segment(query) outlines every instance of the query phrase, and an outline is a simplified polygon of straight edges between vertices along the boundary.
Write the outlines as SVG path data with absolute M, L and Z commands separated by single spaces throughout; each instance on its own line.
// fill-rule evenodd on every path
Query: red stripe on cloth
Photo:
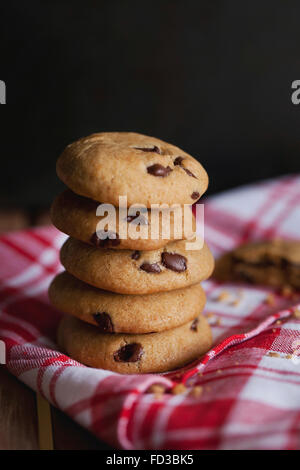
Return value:
M 282 197 L 283 194 L 288 190 L 290 185 L 296 180 L 296 176 L 288 176 L 288 177 L 280 179 L 277 184 L 274 184 L 269 193 L 268 197 L 257 212 L 255 216 L 251 221 L 247 223 L 246 227 L 244 229 L 244 233 L 242 239 L 243 243 L 250 239 L 254 231 L 259 224 L 259 221 L 264 217 L 267 212 L 274 204 L 279 196 Z
M 43 384 L 43 378 L 48 367 L 52 366 L 57 364 L 57 362 L 64 360 L 65 356 L 64 355 L 60 355 L 61 356 L 46 359 L 44 363 L 42 363 L 39 367 L 37 378 L 37 389 L 42 396 L 45 396 L 42 388 Z
M 278 229 L 289 216 L 292 211 L 299 205 L 300 199 L 300 190 L 297 186 L 297 192 L 296 194 L 292 194 L 290 198 L 279 213 L 278 213 L 277 217 L 273 220 L 272 225 L 265 230 L 262 235 L 262 238 L 270 239 L 274 237 L 278 230 Z
M 65 361 L 65 363 L 60 366 L 54 373 L 50 381 L 49 388 L 49 392 L 50 398 L 54 406 L 55 406 L 59 409 L 58 403 L 56 397 L 56 386 L 57 382 L 62 374 L 66 369 L 66 368 L 71 366 L 71 365 L 68 361 L 67 357 L 62 355 L 61 361 Z
M 38 258 L 34 256 L 29 252 L 13 242 L 10 238 L 2 236 L 1 239 L 1 243 L 6 245 L 13 249 L 16 252 L 21 255 L 29 261 L 34 262 L 38 262 Z M 56 269 L 50 266 L 46 266 L 41 264 L 42 268 L 47 272 L 51 274 L 56 273 Z

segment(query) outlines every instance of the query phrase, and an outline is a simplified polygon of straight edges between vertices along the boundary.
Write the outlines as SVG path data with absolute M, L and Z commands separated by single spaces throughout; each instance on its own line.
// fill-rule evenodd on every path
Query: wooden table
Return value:
M 8 450 L 39 449 L 38 426 L 36 399 L 36 393 L 8 373 L 4 366 L 0 364 L 0 450 Z M 78 425 L 63 413 L 51 406 L 51 412 L 53 432 L 54 448 L 58 450 L 93 449 L 103 450 L 111 448 L 104 443 L 99 441 L 87 431 Z M 0 208 L 0 234 L 7 231 L 22 229 L 38 225 L 47 225 L 51 223 L 48 210 L 25 211 L 21 209 L 6 209 Z
M 39 450 L 37 410 L 36 405 L 36 394 L 7 371 L 3 365 L 0 365 L 0 450 Z M 91 449 L 96 450 L 111 449 L 106 444 L 98 440 L 86 430 L 81 427 L 60 411 L 52 407 L 51 408 L 53 431 L 54 448 L 58 450 L 87 450 Z

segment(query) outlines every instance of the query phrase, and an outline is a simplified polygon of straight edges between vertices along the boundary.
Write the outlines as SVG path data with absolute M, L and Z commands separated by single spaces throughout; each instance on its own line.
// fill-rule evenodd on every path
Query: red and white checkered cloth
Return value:
M 277 303 L 272 308 L 265 301 L 270 289 L 231 284 L 221 285 L 211 281 L 204 283 L 208 296 L 206 312 L 213 312 L 222 322 L 213 328 L 216 346 L 201 360 L 175 374 L 123 376 L 112 372 L 85 367 L 59 352 L 55 344 L 55 332 L 60 314 L 50 306 L 47 296 L 47 288 L 55 273 L 59 271 L 58 251 L 65 237 L 53 228 L 42 228 L 8 234 L 0 238 L 0 337 L 7 345 L 7 368 L 21 380 L 44 395 L 52 404 L 62 410 L 101 439 L 116 447 L 133 449 L 300 449 L 300 357 L 300 321 L 293 316 L 294 305 L 285 306 L 287 300 L 277 295 Z M 205 205 L 205 237 L 215 256 L 249 239 L 274 237 L 300 238 L 300 176 L 287 176 L 282 178 L 232 190 L 208 199 Z M 179 395 L 166 394 L 159 399 L 145 392 L 151 384 L 159 382 L 171 388 L 176 381 L 185 383 L 188 387 L 197 384 L 204 386 L 200 397 L 189 396 L 189 392 Z M 217 295 L 226 288 L 231 296 L 220 303 Z

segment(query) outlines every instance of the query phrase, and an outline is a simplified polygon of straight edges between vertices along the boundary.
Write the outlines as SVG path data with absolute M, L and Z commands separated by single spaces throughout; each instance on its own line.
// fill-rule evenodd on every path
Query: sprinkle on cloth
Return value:
M 275 294 L 270 288 L 228 283 L 221 285 L 211 280 L 204 283 L 208 299 L 206 310 L 218 321 L 213 322 L 214 346 L 204 357 L 180 370 L 162 375 L 141 375 L 123 376 L 112 372 L 85 367 L 58 351 L 55 342 L 55 333 L 60 314 L 50 306 L 47 296 L 47 288 L 55 273 L 61 270 L 58 258 L 58 251 L 65 237 L 53 228 L 48 227 L 7 234 L 0 238 L 0 278 L 1 282 L 0 305 L 0 339 L 6 343 L 6 367 L 16 376 L 101 439 L 118 448 L 137 449 L 300 449 L 300 301 L 287 289 Z M 300 176 L 287 176 L 282 178 L 235 189 L 207 199 L 205 206 L 205 228 L 206 240 L 216 256 L 246 241 L 265 238 L 300 238 Z

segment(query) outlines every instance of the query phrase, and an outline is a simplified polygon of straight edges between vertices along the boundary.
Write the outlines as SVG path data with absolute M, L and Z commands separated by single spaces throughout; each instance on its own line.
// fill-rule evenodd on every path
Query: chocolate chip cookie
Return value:
M 57 275 L 50 285 L 49 296 L 51 303 L 58 309 L 65 313 L 73 315 L 86 322 L 97 326 L 100 333 L 146 333 L 162 331 L 179 326 L 193 319 L 201 313 L 205 304 L 205 294 L 200 284 L 196 284 L 182 289 L 175 290 L 171 296 L 168 292 L 140 295 L 123 295 L 102 290 L 91 286 L 77 279 L 65 271 Z
M 169 220 L 167 209 L 162 211 L 140 211 L 134 208 L 132 215 L 119 213 L 119 209 L 115 207 L 115 223 L 113 230 L 106 226 L 100 231 L 104 235 L 100 239 L 97 233 L 97 225 L 101 219 L 106 218 L 106 213 L 102 216 L 95 215 L 99 204 L 99 203 L 90 199 L 79 196 L 68 189 L 54 199 L 51 209 L 51 218 L 54 225 L 63 232 L 77 239 L 95 246 L 116 249 L 154 250 L 164 246 L 171 240 L 186 238 L 190 238 L 196 230 L 196 222 L 191 210 L 189 214 L 191 218 L 190 224 L 186 224 L 186 229 L 184 232 L 184 211 L 179 208 L 169 212 Z M 155 216 L 158 224 L 157 238 L 151 238 L 151 232 L 155 223 Z M 170 219 L 170 230 L 168 234 L 165 229 Z M 120 238 L 119 233 L 126 233 L 128 238 Z M 132 238 L 130 238 L 131 233 L 130 228 L 132 228 Z
M 61 348 L 74 359 L 90 367 L 106 369 L 125 374 L 165 372 L 182 366 L 198 358 L 208 350 L 212 344 L 211 330 L 205 318 L 201 315 L 194 320 L 176 328 L 158 333 L 141 334 L 133 335 L 100 333 L 98 328 L 83 322 L 77 318 L 67 315 L 61 321 L 58 331 L 58 343 Z
M 290 286 L 296 289 L 300 289 L 300 241 L 282 240 L 274 240 L 248 243 L 241 246 L 217 260 L 214 275 L 216 279 L 224 281 L 231 280 L 242 281 L 255 284 L 269 285 L 276 287 Z
M 191 156 L 177 147 L 156 138 L 135 133 L 127 132 L 105 132 L 90 135 L 68 145 L 57 161 L 57 173 L 60 179 L 72 190 L 76 193 L 103 203 L 109 203 L 119 207 L 119 195 L 126 196 L 128 206 L 135 204 L 142 204 L 149 208 L 153 204 L 191 204 L 198 200 L 208 187 L 208 176 L 201 164 Z
M 158 250 L 144 251 L 101 249 L 86 244 L 73 238 L 69 238 L 62 247 L 60 254 L 61 262 L 67 271 L 79 279 L 89 284 L 102 289 L 123 294 L 148 294 L 157 292 L 168 291 L 189 286 L 209 278 L 214 266 L 214 260 L 205 242 L 201 250 L 193 250 L 189 251 L 185 250 L 186 241 L 171 242 L 165 247 Z

